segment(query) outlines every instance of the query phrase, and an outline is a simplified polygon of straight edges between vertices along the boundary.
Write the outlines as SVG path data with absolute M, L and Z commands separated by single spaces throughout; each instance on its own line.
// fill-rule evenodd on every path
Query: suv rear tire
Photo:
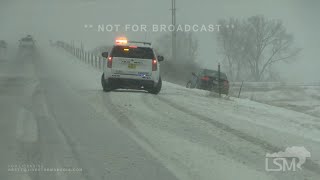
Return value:
M 103 72 L 101 79 L 101 84 L 104 92 L 108 92 L 112 90 L 112 89 L 108 84 L 104 78 L 104 74 Z
M 158 82 L 156 86 L 153 88 L 147 91 L 150 93 L 153 94 L 158 94 L 161 90 L 162 86 L 162 82 L 161 77 L 160 77 Z

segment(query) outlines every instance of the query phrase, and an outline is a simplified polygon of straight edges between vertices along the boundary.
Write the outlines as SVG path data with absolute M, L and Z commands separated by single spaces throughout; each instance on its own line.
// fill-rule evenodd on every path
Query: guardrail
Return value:
M 281 87 L 288 86 L 294 87 L 301 86 L 320 86 L 320 82 L 310 82 L 306 83 L 296 82 L 244 82 L 244 83 L 246 86 L 255 87 L 270 87 L 283 86 Z M 239 86 L 243 83 L 242 82 L 231 82 L 230 85 L 235 86 Z
M 103 68 L 105 60 L 106 59 L 101 56 L 99 56 L 91 52 L 87 51 L 86 51 L 82 48 L 74 47 L 76 46 L 60 41 L 55 42 L 57 43 L 52 44 L 52 45 L 63 49 L 76 57 L 83 62 L 101 71 L 103 70 Z

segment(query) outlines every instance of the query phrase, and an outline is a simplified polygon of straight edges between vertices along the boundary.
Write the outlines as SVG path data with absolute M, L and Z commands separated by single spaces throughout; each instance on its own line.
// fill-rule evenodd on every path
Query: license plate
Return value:
M 128 64 L 128 68 L 131 69 L 136 69 L 136 64 Z

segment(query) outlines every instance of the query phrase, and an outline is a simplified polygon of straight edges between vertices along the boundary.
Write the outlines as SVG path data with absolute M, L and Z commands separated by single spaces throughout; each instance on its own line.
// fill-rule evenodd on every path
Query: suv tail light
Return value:
M 157 61 L 158 60 L 154 59 L 152 61 L 152 71 L 157 71 Z
M 108 57 L 107 62 L 107 66 L 108 68 L 112 68 L 112 57 Z

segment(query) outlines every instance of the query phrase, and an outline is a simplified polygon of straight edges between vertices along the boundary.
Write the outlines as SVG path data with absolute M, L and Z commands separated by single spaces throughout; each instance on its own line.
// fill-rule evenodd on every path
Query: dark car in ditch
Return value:
M 186 87 L 189 88 L 194 88 L 206 90 L 211 91 L 213 91 L 217 93 L 219 92 L 219 86 L 220 84 L 221 93 L 224 94 L 228 95 L 229 91 L 229 82 L 226 74 L 222 72 L 220 72 L 220 78 L 219 76 L 219 72 L 215 70 L 206 69 L 202 69 L 195 73 L 193 71 L 191 79 L 188 81 Z M 219 84 L 217 83 L 220 82 Z

